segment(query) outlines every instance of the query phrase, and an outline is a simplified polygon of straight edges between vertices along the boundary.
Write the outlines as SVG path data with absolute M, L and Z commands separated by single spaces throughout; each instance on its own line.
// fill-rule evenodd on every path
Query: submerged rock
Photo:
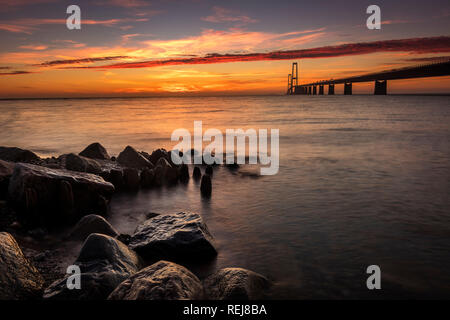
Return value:
M 0 199 L 5 199 L 7 194 L 10 177 L 12 176 L 15 163 L 0 160 Z
M 108 181 L 112 183 L 117 191 L 123 188 L 124 182 L 123 171 L 118 169 L 112 169 L 109 173 L 109 179 Z
M 140 153 L 136 151 L 133 147 L 129 146 L 127 146 L 119 155 L 117 158 L 117 162 L 124 166 L 139 169 L 149 168 L 153 168 L 153 164 L 148 160 Z
M 68 275 L 62 279 L 55 281 L 45 290 L 44 299 L 56 299 L 101 300 L 106 299 L 113 290 L 122 282 L 138 271 L 142 265 L 139 257 L 123 243 L 109 236 L 95 233 L 89 236 L 84 243 L 79 255 L 74 264 L 80 267 L 81 273 L 81 290 L 68 290 L 67 285 Z
M 82 156 L 93 159 L 107 160 L 111 159 L 107 152 L 105 148 L 99 143 L 95 142 L 86 147 L 83 151 L 78 154 Z
M 22 149 L 15 147 L 0 147 L 0 159 L 13 162 L 37 163 L 38 163 L 42 160 L 36 154 L 31 151 Z
M 189 169 L 187 165 L 183 163 L 180 167 L 179 170 L 179 177 L 180 181 L 185 183 L 185 182 L 189 181 L 190 178 L 189 173 Z
M 213 172 L 213 167 L 211 165 L 207 165 L 206 169 L 205 170 L 205 174 L 210 175 L 212 178 Z
M 270 281 L 263 276 L 250 270 L 240 268 L 224 268 L 204 280 L 205 295 L 208 299 L 215 300 L 255 300 L 263 298 L 266 290 L 270 287 Z
M 197 214 L 180 212 L 175 214 L 165 215 L 159 215 L 146 221 L 138 226 L 129 243 L 129 247 L 137 252 L 144 258 L 151 260 L 161 259 L 176 260 L 203 260 L 211 258 L 215 256 L 217 252 L 212 243 L 213 238 L 201 217 Z
M 121 283 L 109 296 L 108 300 L 197 300 L 202 298 L 203 289 L 200 281 L 194 274 L 184 267 L 175 263 L 166 261 L 159 261 L 133 275 L 128 279 Z
M 206 174 L 202 176 L 200 189 L 202 195 L 207 197 L 211 196 L 212 190 L 212 183 L 210 175 Z
M 99 176 L 87 173 L 83 173 L 57 169 L 53 169 L 30 164 L 18 163 L 15 167 L 13 174 L 11 177 L 8 191 L 10 199 L 16 208 L 28 222 L 37 223 L 50 224 L 54 225 L 69 222 L 82 216 L 87 214 L 96 212 L 105 213 L 106 206 L 105 202 L 109 199 L 114 191 L 114 186 L 110 183 L 105 181 Z
M 201 177 L 202 176 L 200 167 L 196 166 L 195 166 L 193 170 L 193 178 L 197 180 L 199 180 Z
M 0 300 L 17 300 L 38 298 L 41 294 L 43 290 L 44 280 L 36 268 L 26 259 L 16 241 L 9 233 L 4 232 L 0 232 Z
M 85 240 L 91 233 L 97 233 L 106 235 L 114 237 L 117 237 L 119 234 L 114 228 L 106 219 L 101 216 L 93 214 L 91 214 L 81 218 L 79 222 L 75 226 L 72 230 L 69 236 L 70 239 Z

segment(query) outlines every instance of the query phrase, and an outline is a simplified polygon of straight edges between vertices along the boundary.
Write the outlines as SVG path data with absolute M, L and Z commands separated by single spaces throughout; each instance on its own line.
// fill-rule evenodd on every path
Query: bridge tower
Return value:
M 328 87 L 328 95 L 334 95 L 334 91 L 335 87 L 334 83 L 330 83 Z
M 325 85 L 321 84 L 319 86 L 319 95 L 323 95 L 324 93 L 324 86 Z
M 298 63 L 296 62 L 295 61 L 292 65 L 291 82 L 290 86 L 291 88 L 291 93 L 292 95 L 295 91 L 295 89 L 298 85 Z
M 344 95 L 352 95 L 352 83 L 350 82 L 345 82 L 344 85 Z
M 288 82 L 287 91 L 287 95 L 288 95 L 292 94 L 291 79 L 291 74 L 288 74 Z
M 375 80 L 375 84 L 374 95 L 386 95 L 387 93 L 387 80 Z

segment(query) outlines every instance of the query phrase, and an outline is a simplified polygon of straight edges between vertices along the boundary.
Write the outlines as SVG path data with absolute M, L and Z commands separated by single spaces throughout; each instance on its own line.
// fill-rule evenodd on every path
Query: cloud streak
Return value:
M 36 72 L 24 71 L 13 71 L 11 72 L 2 72 L 1 71 L 0 76 L 5 76 L 18 75 L 31 74 Z
M 34 66 L 48 67 L 62 65 L 70 64 L 91 63 L 102 61 L 104 61 L 117 60 L 131 58 L 127 56 L 106 56 L 108 57 L 104 57 L 84 58 L 79 59 L 57 60 L 49 61 L 39 64 L 35 64 Z
M 83 68 L 120 69 L 147 68 L 176 65 L 185 65 L 208 64 L 238 62 L 262 61 L 277 60 L 329 58 L 334 57 L 358 55 L 383 52 L 405 52 L 418 54 L 450 52 L 450 37 L 444 36 L 440 37 L 430 37 L 389 40 L 369 42 L 351 43 L 333 46 L 329 46 L 297 50 L 277 51 L 265 53 L 231 54 L 210 54 L 202 57 L 167 59 L 150 60 L 138 62 L 125 62 L 117 63 L 101 66 L 89 66 L 71 67 L 74 68 Z

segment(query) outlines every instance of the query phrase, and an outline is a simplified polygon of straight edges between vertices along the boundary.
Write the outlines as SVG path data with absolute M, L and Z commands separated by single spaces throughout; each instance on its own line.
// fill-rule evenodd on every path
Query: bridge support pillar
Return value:
M 344 83 L 344 95 L 352 95 L 352 83 Z
M 316 95 L 317 93 L 317 87 L 315 86 L 313 86 L 313 95 Z
M 387 93 L 387 80 L 375 80 L 375 84 L 374 95 L 386 95 Z
M 324 85 L 319 85 L 319 95 L 323 95 L 324 93 Z
M 334 93 L 335 85 L 333 84 L 329 84 L 328 91 L 328 95 L 334 95 Z
M 312 93 L 311 89 L 312 90 L 311 86 L 310 85 L 308 88 L 308 95 L 311 95 Z

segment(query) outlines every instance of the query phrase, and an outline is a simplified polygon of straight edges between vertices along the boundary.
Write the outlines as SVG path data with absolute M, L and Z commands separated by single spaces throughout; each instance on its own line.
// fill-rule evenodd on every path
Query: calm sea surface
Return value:
M 235 173 L 221 166 L 214 171 L 212 197 L 207 201 L 200 196 L 198 183 L 192 181 L 186 186 L 114 196 L 109 219 L 120 232 L 131 233 L 147 212 L 170 213 L 187 210 L 200 213 L 217 241 L 219 255 L 212 264 L 195 271 L 201 276 L 221 267 L 236 266 L 252 269 L 274 280 L 273 298 L 369 298 L 408 297 L 450 297 L 450 96 L 303 96 L 116 99 L 88 99 L 0 101 L 0 145 L 15 146 L 32 150 L 42 156 L 55 156 L 69 152 L 79 152 L 91 142 L 99 141 L 115 156 L 127 145 L 150 152 L 160 146 L 169 149 L 176 144 L 169 140 L 173 129 L 186 128 L 193 132 L 193 120 L 203 120 L 203 129 L 250 128 L 278 128 L 280 132 L 280 172 L 273 176 L 256 176 L 258 170 L 248 164 Z M 375 292 L 366 289 L 366 267 L 373 264 L 379 265 L 382 273 L 382 290 Z

